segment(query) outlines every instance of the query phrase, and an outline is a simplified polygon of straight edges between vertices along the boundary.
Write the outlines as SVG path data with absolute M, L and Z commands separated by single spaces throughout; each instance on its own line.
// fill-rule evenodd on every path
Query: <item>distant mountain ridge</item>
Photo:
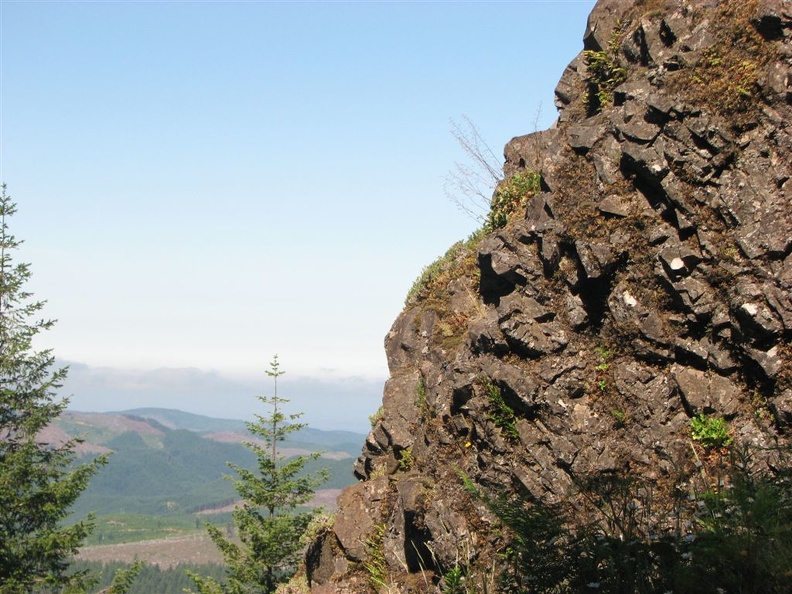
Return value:
M 82 438 L 77 455 L 93 457 L 101 453 L 110 453 L 109 462 L 93 480 L 73 509 L 78 517 L 93 512 L 100 514 L 135 513 L 150 515 L 189 514 L 226 505 L 235 499 L 232 483 L 222 477 L 232 474 L 228 463 L 255 470 L 255 455 L 243 444 L 254 439 L 242 420 L 218 419 L 171 409 L 142 408 L 118 412 L 98 413 L 66 411 L 41 435 L 47 441 L 58 442 L 73 437 Z M 352 465 L 366 436 L 346 431 L 326 431 L 304 428 L 279 445 L 280 456 L 288 457 L 321 451 L 321 458 L 310 465 L 312 470 L 324 466 L 332 476 L 324 488 L 337 489 L 354 482 Z
M 186 412 L 174 409 L 150 408 L 139 408 L 123 411 L 118 414 L 129 415 L 155 421 L 170 429 L 183 429 L 204 434 L 229 433 L 241 433 L 248 434 L 246 421 L 231 419 L 220 419 Z M 314 445 L 320 445 L 322 450 L 326 451 L 339 449 L 350 453 L 356 457 L 359 453 L 366 436 L 361 433 L 343 430 L 323 430 L 306 427 L 294 433 L 286 443 L 298 443 Z

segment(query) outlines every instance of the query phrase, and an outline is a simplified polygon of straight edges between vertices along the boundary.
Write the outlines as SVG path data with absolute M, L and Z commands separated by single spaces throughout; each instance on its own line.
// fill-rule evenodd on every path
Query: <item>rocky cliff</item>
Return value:
M 599 1 L 588 20 L 581 54 L 566 68 L 556 90 L 559 118 L 553 129 L 512 139 L 505 148 L 505 179 L 494 193 L 494 213 L 484 231 L 453 247 L 442 260 L 429 267 L 385 340 L 391 375 L 384 390 L 383 407 L 354 470 L 361 481 L 343 492 L 334 524 L 309 548 L 307 573 L 313 592 L 438 591 L 440 575 L 462 565 L 471 576 L 496 572 L 508 536 L 497 520 L 471 493 L 470 486 L 549 504 L 564 502 L 585 514 L 587 508 L 576 500 L 581 478 L 609 472 L 633 476 L 652 488 L 655 514 L 648 521 L 658 533 L 668 527 L 668 512 L 679 493 L 691 493 L 713 479 L 721 445 L 731 442 L 751 452 L 743 462 L 758 471 L 776 472 L 792 429 L 792 180 L 792 5 L 786 0 Z M 690 429 L 692 418 L 722 419 L 728 434 L 706 449 Z

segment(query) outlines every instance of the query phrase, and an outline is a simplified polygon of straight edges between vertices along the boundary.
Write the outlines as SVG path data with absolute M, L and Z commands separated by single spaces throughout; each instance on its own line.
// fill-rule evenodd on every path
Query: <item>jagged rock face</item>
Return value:
M 623 468 L 654 484 L 659 495 L 679 485 L 694 462 L 689 419 L 701 413 L 728 419 L 735 441 L 757 449 L 754 465 L 773 465 L 771 446 L 788 442 L 792 424 L 792 180 L 792 8 L 787 0 L 721 3 L 601 0 L 590 15 L 582 52 L 564 72 L 556 91 L 559 121 L 551 130 L 513 139 L 505 148 L 507 177 L 526 169 L 542 173 L 542 189 L 503 227 L 454 253 L 451 271 L 429 296 L 407 306 L 385 340 L 391 375 L 385 387 L 382 418 L 375 424 L 354 470 L 361 481 L 342 495 L 335 527 L 312 546 L 307 565 L 314 592 L 369 592 L 365 564 L 370 561 L 374 530 L 380 525 L 382 557 L 397 591 L 433 591 L 431 571 L 459 564 L 492 563 L 503 542 L 492 517 L 464 492 L 461 474 L 487 489 L 516 490 L 550 502 L 570 497 L 577 476 Z M 606 62 L 606 75 L 593 73 L 596 59 Z

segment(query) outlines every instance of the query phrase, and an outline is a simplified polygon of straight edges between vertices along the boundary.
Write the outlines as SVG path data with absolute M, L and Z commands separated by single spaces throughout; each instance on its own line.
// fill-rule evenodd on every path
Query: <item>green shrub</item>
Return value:
M 627 70 L 619 64 L 618 57 L 619 46 L 626 28 L 627 23 L 617 23 L 615 28 L 609 40 L 608 47 L 602 50 L 584 50 L 583 55 L 588 71 L 587 81 L 589 85 L 585 100 L 588 114 L 598 113 L 605 106 L 611 104 L 614 89 L 627 79 Z
M 467 594 L 468 590 L 465 586 L 465 572 L 463 568 L 459 566 L 455 566 L 447 571 L 443 576 L 441 591 L 442 594 Z
M 691 428 L 691 435 L 693 440 L 700 442 L 703 447 L 708 448 L 719 448 L 727 446 L 733 441 L 729 433 L 729 427 L 725 420 L 721 418 L 707 417 L 701 414 L 692 419 L 690 424 Z
M 615 420 L 615 424 L 617 428 L 624 428 L 627 424 L 628 420 L 629 420 L 627 415 L 623 410 L 616 409 L 611 410 L 611 414 Z
M 587 110 L 591 113 L 596 113 L 605 106 L 611 103 L 613 90 L 626 79 L 626 70 L 620 66 L 613 55 L 605 50 L 598 51 L 590 50 L 584 50 L 584 58 L 588 71 L 588 81 L 591 86 L 586 96 Z
M 541 188 L 541 174 L 530 170 L 523 170 L 500 183 L 496 189 L 490 205 L 490 211 L 483 228 L 488 232 L 504 227 L 513 213 L 526 206 L 528 199 L 539 192 Z
M 406 472 L 410 470 L 414 467 L 415 463 L 415 458 L 410 448 L 405 448 L 400 450 L 397 454 L 398 466 L 401 471 Z

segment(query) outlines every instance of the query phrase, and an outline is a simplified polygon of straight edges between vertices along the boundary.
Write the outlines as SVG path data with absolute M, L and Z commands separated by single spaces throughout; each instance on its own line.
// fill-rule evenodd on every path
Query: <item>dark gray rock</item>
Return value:
M 676 385 L 678 392 L 689 415 L 693 416 L 704 413 L 717 413 L 727 417 L 733 416 L 737 413 L 739 405 L 739 388 L 727 378 L 716 374 L 710 374 L 696 369 L 673 366 L 671 376 Z
M 700 413 L 728 419 L 735 444 L 752 449 L 752 470 L 774 468 L 774 445 L 787 446 L 792 434 L 792 135 L 792 14 L 784 0 L 757 0 L 753 17 L 739 26 L 758 31 L 776 61 L 755 61 L 757 76 L 750 101 L 737 105 L 727 83 L 716 98 L 698 83 L 715 51 L 739 51 L 716 26 L 727 3 L 701 0 L 687 4 L 599 0 L 586 27 L 584 49 L 607 52 L 627 75 L 596 114 L 585 98 L 591 81 L 582 53 L 565 69 L 555 92 L 560 117 L 552 130 L 513 138 L 504 149 L 506 176 L 525 169 L 542 173 L 542 189 L 507 225 L 483 238 L 477 246 L 477 271 L 462 268 L 428 298 L 411 302 L 392 327 L 385 344 L 391 376 L 384 390 L 382 415 L 367 438 L 354 470 L 362 482 L 343 492 L 334 528 L 309 547 L 307 570 L 314 592 L 358 593 L 371 589 L 360 572 L 375 525 L 384 523 L 383 546 L 393 592 L 438 592 L 439 572 L 460 563 L 481 576 L 500 563 L 505 537 L 483 504 L 464 490 L 461 475 L 482 490 L 570 505 L 586 515 L 575 494 L 575 479 L 602 472 L 623 473 L 651 482 L 661 502 L 690 487 L 697 460 L 691 448 L 690 418 Z

